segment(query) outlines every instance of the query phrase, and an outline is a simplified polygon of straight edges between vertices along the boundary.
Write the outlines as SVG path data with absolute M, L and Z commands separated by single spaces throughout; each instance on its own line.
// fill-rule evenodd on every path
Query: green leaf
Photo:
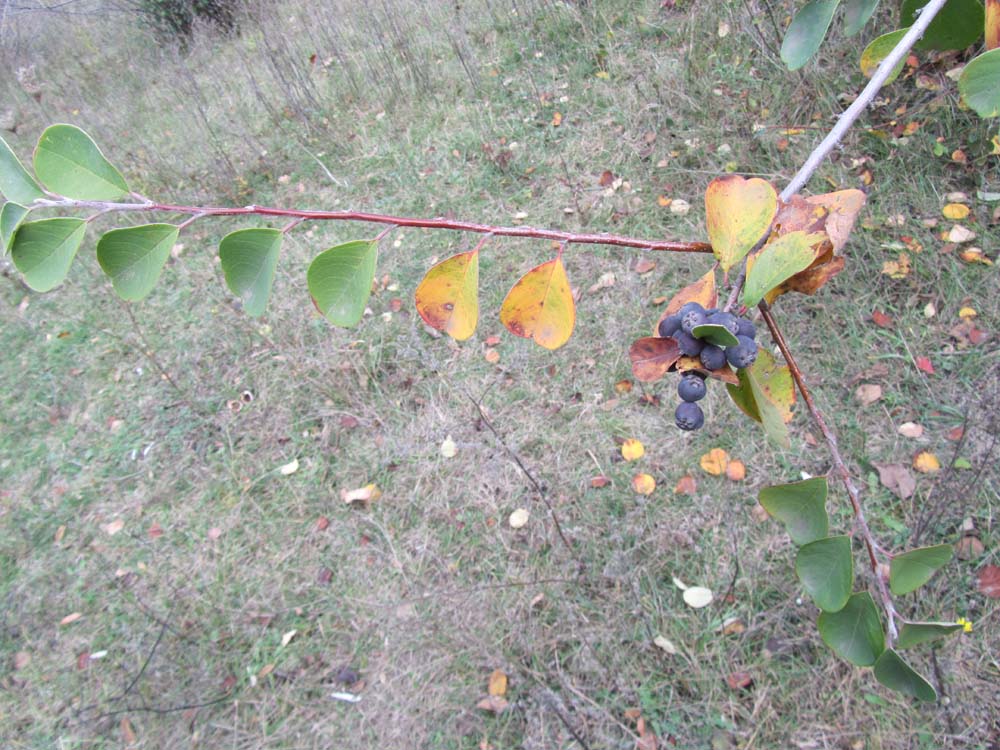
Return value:
M 29 209 L 14 202 L 5 202 L 0 210 L 0 256 L 5 255 L 9 250 L 11 246 L 14 234 L 20 224 L 29 213 Z
M 40 137 L 34 153 L 34 170 L 39 179 L 50 191 L 66 197 L 79 200 L 112 201 L 122 198 L 128 193 L 127 183 L 116 168 L 109 163 L 93 140 L 82 130 L 72 125 L 56 124 L 46 129 Z
M 953 554 L 952 546 L 947 544 L 919 548 L 897 555 L 890 561 L 890 571 L 889 580 L 891 592 L 896 595 L 901 595 L 914 591 L 928 581 L 936 571 L 950 561 Z
M 691 332 L 694 337 L 703 340 L 720 347 L 736 346 L 739 343 L 736 337 L 725 326 L 713 324 L 705 324 L 694 327 Z
M 343 327 L 355 326 L 360 320 L 371 292 L 377 257 L 377 243 L 373 241 L 352 241 L 330 248 L 316 257 L 310 265 L 307 274 L 308 287 L 315 304 L 322 314 L 335 325 Z
M 1000 116 L 1000 48 L 996 48 L 977 56 L 964 67 L 958 83 L 960 93 L 964 102 L 982 118 L 990 118 Z
M 948 0 L 931 22 L 923 36 L 915 45 L 915 49 L 954 50 L 962 50 L 976 42 L 984 33 L 985 13 L 982 3 L 978 0 Z M 909 26 L 913 24 L 919 11 L 927 4 L 927 0 L 903 0 L 901 7 L 900 20 L 901 25 Z
M 86 232 L 86 221 L 77 218 L 62 217 L 22 223 L 14 235 L 11 247 L 12 258 L 16 267 L 24 275 L 25 281 L 32 289 L 41 292 L 49 291 L 63 281 Z
M 755 305 L 770 291 L 791 277 L 808 267 L 816 258 L 815 246 L 823 241 L 825 235 L 821 233 L 809 233 L 800 230 L 783 235 L 765 245 L 761 251 L 754 258 L 746 278 L 743 296 L 743 303 L 750 308 Z
M 25 205 L 32 203 L 35 199 L 46 197 L 41 188 L 25 169 L 4 139 L 0 138 L 0 191 L 8 200 Z
M 815 477 L 802 481 L 763 488 L 759 494 L 759 502 L 769 514 L 784 524 L 789 535 L 794 543 L 800 546 L 824 539 L 828 532 L 828 517 L 825 507 L 828 491 L 827 477 Z
M 774 443 L 787 448 L 790 444 L 787 425 L 792 418 L 792 406 L 795 400 L 794 384 L 787 364 L 780 367 L 767 349 L 759 349 L 757 359 L 751 367 L 738 371 L 739 385 L 727 384 L 727 390 L 733 400 L 747 415 L 761 423 L 765 432 Z
M 812 542 L 801 547 L 796 558 L 796 573 L 804 587 L 819 608 L 827 612 L 837 612 L 845 606 L 851 594 L 854 580 L 853 561 L 850 538 L 845 535 L 825 538 Z
M 818 629 L 823 640 L 837 655 L 858 666 L 872 666 L 884 649 L 884 635 L 876 606 L 870 594 L 866 592 L 859 592 L 851 596 L 845 606 L 837 612 L 822 612 L 818 619 Z
M 860 60 L 860 69 L 866 77 L 871 78 L 881 63 L 896 46 L 910 28 L 906 27 L 880 36 L 873 40 L 862 53 Z M 883 85 L 889 85 L 899 76 L 905 64 L 905 58 L 895 66 Z
M 937 694 L 935 690 L 926 679 L 914 670 L 892 649 L 887 649 L 879 657 L 874 666 L 874 675 L 879 682 L 893 690 L 927 702 L 933 702 L 937 700 Z
M 844 34 L 847 36 L 852 36 L 858 33 L 867 23 L 879 4 L 879 0 L 844 0 L 843 7 Z
M 227 285 L 234 293 L 242 298 L 244 308 L 249 315 L 255 317 L 263 314 L 266 308 L 274 280 L 283 234 L 280 230 L 269 228 L 249 228 L 230 233 L 221 240 L 219 247 L 219 256 Z
M 899 649 L 909 648 L 930 641 L 945 637 L 963 628 L 962 624 L 942 622 L 909 622 L 902 624 L 896 646 Z
M 817 52 L 827 32 L 840 0 L 810 0 L 795 16 L 787 30 L 781 47 L 780 56 L 790 70 L 795 70 L 805 65 Z
M 97 246 L 97 259 L 104 272 L 111 278 L 114 289 L 124 300 L 137 301 L 149 294 L 155 286 L 179 233 L 179 226 L 160 223 L 110 230 L 99 239 Z

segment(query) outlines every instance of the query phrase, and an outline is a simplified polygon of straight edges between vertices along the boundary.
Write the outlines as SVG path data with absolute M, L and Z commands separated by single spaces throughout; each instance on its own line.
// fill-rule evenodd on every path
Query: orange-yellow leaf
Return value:
M 660 321 L 680 310 L 683 305 L 689 302 L 698 302 L 705 309 L 716 307 L 718 302 L 718 298 L 715 280 L 715 273 L 713 268 L 696 281 L 681 290 L 671 298 L 653 330 L 653 336 L 657 335 Z
M 725 471 L 730 459 L 728 454 L 725 450 L 718 448 L 714 448 L 702 456 L 699 463 L 702 469 L 706 472 L 714 476 L 719 476 Z
M 632 482 L 632 486 L 635 492 L 644 495 L 650 495 L 655 490 L 656 484 L 655 479 L 650 475 L 645 473 L 641 473 L 634 476 Z
M 621 456 L 627 461 L 637 460 L 643 456 L 645 452 L 643 444 L 638 439 L 629 438 L 624 441 L 621 447 Z
M 634 376 L 639 380 L 645 382 L 652 382 L 663 376 L 677 361 L 681 355 L 677 342 L 672 338 L 647 337 L 636 340 L 631 346 L 629 352 Z
M 970 208 L 966 205 L 959 203 L 950 203 L 943 206 L 942 213 L 944 217 L 950 220 L 960 221 L 968 217 L 970 213 Z
M 739 459 L 733 459 L 727 464 L 725 472 L 728 479 L 735 482 L 742 481 L 746 475 L 746 467 L 743 461 Z
M 674 494 L 687 495 L 692 495 L 696 492 L 697 484 L 693 476 L 686 474 L 679 479 L 674 489 Z
M 426 274 L 415 292 L 415 304 L 420 315 L 429 326 L 447 333 L 456 340 L 465 340 L 474 333 L 478 319 L 478 249 L 455 255 L 433 266 Z
M 504 696 L 507 690 L 508 677 L 501 669 L 496 669 L 489 675 L 488 686 L 488 694 L 491 696 Z
M 1000 47 L 1000 0 L 986 0 L 985 7 L 985 46 L 988 51 Z
M 827 209 L 829 213 L 825 221 L 823 229 L 832 242 L 835 254 L 839 255 L 841 250 L 846 243 L 858 215 L 866 202 L 866 195 L 863 191 L 856 189 L 848 189 L 812 196 L 805 200 L 809 203 L 819 205 Z
M 767 232 L 776 213 L 778 197 L 774 187 L 761 178 L 746 179 L 737 175 L 727 175 L 712 180 L 706 190 L 706 225 L 713 251 L 723 270 L 727 271 L 738 263 Z
M 526 338 L 530 338 L 543 347 L 554 350 L 565 344 L 571 336 L 575 322 L 575 308 L 571 289 L 561 257 L 557 257 L 528 271 L 508 293 L 502 305 L 500 315 L 501 321 L 513 334 Z
M 693 357 L 681 356 L 677 361 L 674 367 L 678 372 L 698 371 L 714 379 L 720 380 L 729 384 L 738 385 L 739 381 L 737 374 L 727 365 L 712 371 L 705 370 L 699 358 Z
M 941 467 L 940 463 L 935 454 L 929 451 L 921 451 L 914 456 L 913 461 L 913 468 L 922 473 L 933 473 L 939 471 Z

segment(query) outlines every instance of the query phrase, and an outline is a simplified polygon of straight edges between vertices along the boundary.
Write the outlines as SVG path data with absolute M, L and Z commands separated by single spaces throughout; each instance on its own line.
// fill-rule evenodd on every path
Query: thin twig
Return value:
M 897 613 L 880 568 L 881 561 L 878 554 L 878 546 L 867 523 L 861 502 L 860 493 L 853 480 L 839 449 L 837 437 L 827 424 L 823 414 L 816 405 L 808 388 L 805 383 L 802 372 L 792 354 L 783 335 L 776 322 L 766 301 L 761 301 L 758 306 L 772 336 L 790 369 L 791 375 L 814 421 L 825 439 L 833 464 L 834 470 L 845 486 L 854 513 L 856 529 L 865 544 L 874 578 L 888 621 L 888 637 L 890 646 L 895 642 L 897 635 L 895 620 Z
M 556 530 L 562 542 L 582 570 L 585 566 L 564 534 L 556 512 L 549 499 L 545 489 L 524 464 L 517 453 L 512 450 L 489 419 L 480 403 L 470 394 L 466 394 L 478 411 L 481 420 L 512 459 L 531 484 L 547 508 Z
M 711 254 L 713 249 L 709 243 L 700 241 L 685 242 L 654 240 L 603 233 L 581 233 L 524 226 L 499 226 L 441 218 L 403 217 L 355 211 L 330 211 L 289 209 L 252 205 L 241 207 L 176 205 L 146 201 L 135 203 L 104 201 L 87 201 L 55 196 L 34 201 L 33 208 L 84 208 L 97 210 L 102 214 L 118 212 L 159 212 L 186 215 L 198 218 L 204 217 L 253 216 L 278 217 L 315 221 L 347 221 L 394 225 L 404 227 L 459 231 L 503 236 L 551 240 L 563 243 L 602 245 L 643 249 L 648 251 Z

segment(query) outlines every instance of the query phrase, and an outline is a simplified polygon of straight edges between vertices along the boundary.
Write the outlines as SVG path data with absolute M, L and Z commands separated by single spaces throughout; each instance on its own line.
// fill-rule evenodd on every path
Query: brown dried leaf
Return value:
M 907 467 L 902 464 L 882 464 L 873 462 L 873 466 L 878 470 L 881 484 L 902 499 L 907 499 L 913 495 L 916 487 L 915 479 Z
M 977 588 L 981 593 L 990 598 L 996 599 L 1000 598 L 1000 567 L 993 565 L 986 565 L 977 575 Z
M 696 479 L 688 473 L 679 479 L 674 489 L 674 494 L 685 495 L 691 495 L 695 494 L 697 487 Z
M 862 406 L 868 406 L 882 398 L 882 387 L 876 384 L 862 384 L 855 390 L 855 397 Z
M 611 480 L 607 476 L 603 475 L 597 475 L 599 476 L 592 477 L 590 481 L 591 488 L 601 488 L 606 486 L 610 484 Z
M 629 352 L 634 376 L 639 380 L 645 382 L 652 382 L 657 380 L 669 371 L 669 368 L 675 364 L 681 355 L 677 342 L 672 338 L 647 337 L 636 340 L 631 346 Z
M 490 695 L 480 700 L 476 705 L 478 709 L 492 713 L 499 714 L 508 708 L 509 703 L 504 697 L 500 696 Z

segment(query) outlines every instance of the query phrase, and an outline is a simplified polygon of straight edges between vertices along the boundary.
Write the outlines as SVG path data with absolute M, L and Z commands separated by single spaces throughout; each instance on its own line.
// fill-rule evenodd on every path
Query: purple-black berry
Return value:
M 696 403 L 685 402 L 680 403 L 675 412 L 675 423 L 680 429 L 688 431 L 696 430 L 703 426 L 704 422 L 704 415 L 700 407 Z

